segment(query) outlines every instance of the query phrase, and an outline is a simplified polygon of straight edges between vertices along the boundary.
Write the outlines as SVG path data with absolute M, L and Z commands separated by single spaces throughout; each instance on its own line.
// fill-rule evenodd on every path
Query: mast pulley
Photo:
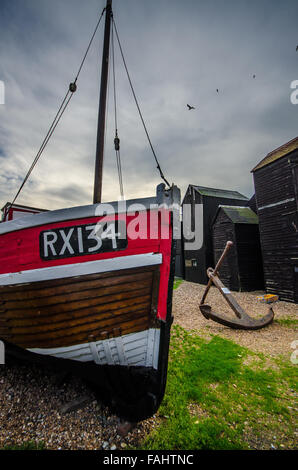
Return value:
M 117 129 L 116 132 L 116 134 L 114 140 L 115 150 L 118 151 L 120 150 L 120 140 L 117 133 Z
M 73 93 L 77 90 L 77 86 L 75 82 L 71 82 L 73 83 L 70 83 L 69 87 L 69 91 L 72 93 Z

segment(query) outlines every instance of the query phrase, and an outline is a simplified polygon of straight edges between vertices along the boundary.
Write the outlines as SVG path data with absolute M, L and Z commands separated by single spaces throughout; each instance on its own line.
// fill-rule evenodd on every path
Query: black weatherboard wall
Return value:
M 260 237 L 262 250 L 265 282 L 265 286 L 268 293 L 278 294 L 280 299 L 298 303 L 298 180 L 298 136 L 296 138 L 271 152 L 252 170 L 254 179 L 259 220 Z
M 184 278 L 184 257 L 183 240 L 177 240 L 176 243 L 177 243 L 176 248 L 175 275 L 176 276 L 182 278 Z
M 233 245 L 230 249 L 219 271 L 219 276 L 222 281 L 230 290 L 241 291 L 251 291 L 261 289 L 264 287 L 261 250 L 259 237 L 258 218 L 254 211 L 249 207 L 227 206 L 219 206 L 212 226 L 214 258 L 216 263 L 220 257 L 228 240 L 232 241 Z
M 214 266 L 212 235 L 212 223 L 219 205 L 228 205 L 233 206 L 238 205 L 247 205 L 248 198 L 236 191 L 224 190 L 193 185 L 189 185 L 182 203 L 183 211 L 186 204 L 190 204 L 192 209 L 191 227 L 183 227 L 183 233 L 186 234 L 188 230 L 194 231 L 195 225 L 195 213 L 194 208 L 195 204 L 203 204 L 203 220 L 198 222 L 203 225 L 203 244 L 201 248 L 197 250 L 184 250 L 185 270 L 185 280 L 205 284 L 208 280 L 206 272 L 207 268 Z

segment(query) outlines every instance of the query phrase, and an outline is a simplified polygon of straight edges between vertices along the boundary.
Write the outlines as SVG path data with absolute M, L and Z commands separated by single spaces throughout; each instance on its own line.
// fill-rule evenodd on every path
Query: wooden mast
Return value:
M 112 9 L 112 0 L 107 0 L 106 9 L 104 39 L 102 60 L 101 83 L 100 92 L 99 111 L 98 116 L 97 139 L 95 167 L 94 190 L 93 203 L 100 203 L 102 194 L 102 180 L 103 166 L 104 146 L 105 124 L 106 106 L 107 84 L 108 79 L 109 57 L 110 36 L 110 32 Z

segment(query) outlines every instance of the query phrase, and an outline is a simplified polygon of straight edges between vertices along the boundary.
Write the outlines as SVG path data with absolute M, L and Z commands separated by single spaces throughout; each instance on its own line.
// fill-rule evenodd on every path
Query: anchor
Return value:
M 200 308 L 201 312 L 206 319 L 211 319 L 216 322 L 235 329 L 256 330 L 264 327 L 268 325 L 273 321 L 274 315 L 272 307 L 269 307 L 269 313 L 260 319 L 253 318 L 246 313 L 238 303 L 231 293 L 229 289 L 224 286 L 217 274 L 222 263 L 233 243 L 232 241 L 228 241 L 223 252 L 214 269 L 210 268 L 207 269 L 207 273 L 209 280 L 200 303 Z M 212 284 L 216 286 L 227 302 L 237 317 L 236 319 L 230 319 L 220 314 L 213 312 L 211 306 L 204 303 Z

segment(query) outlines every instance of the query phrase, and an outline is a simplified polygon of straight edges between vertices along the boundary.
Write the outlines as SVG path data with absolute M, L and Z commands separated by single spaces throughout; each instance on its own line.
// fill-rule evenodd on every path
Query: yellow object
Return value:
M 260 302 L 271 303 L 279 300 L 277 295 L 269 294 L 264 294 L 266 295 L 259 296 L 258 295 L 257 300 L 262 301 Z

